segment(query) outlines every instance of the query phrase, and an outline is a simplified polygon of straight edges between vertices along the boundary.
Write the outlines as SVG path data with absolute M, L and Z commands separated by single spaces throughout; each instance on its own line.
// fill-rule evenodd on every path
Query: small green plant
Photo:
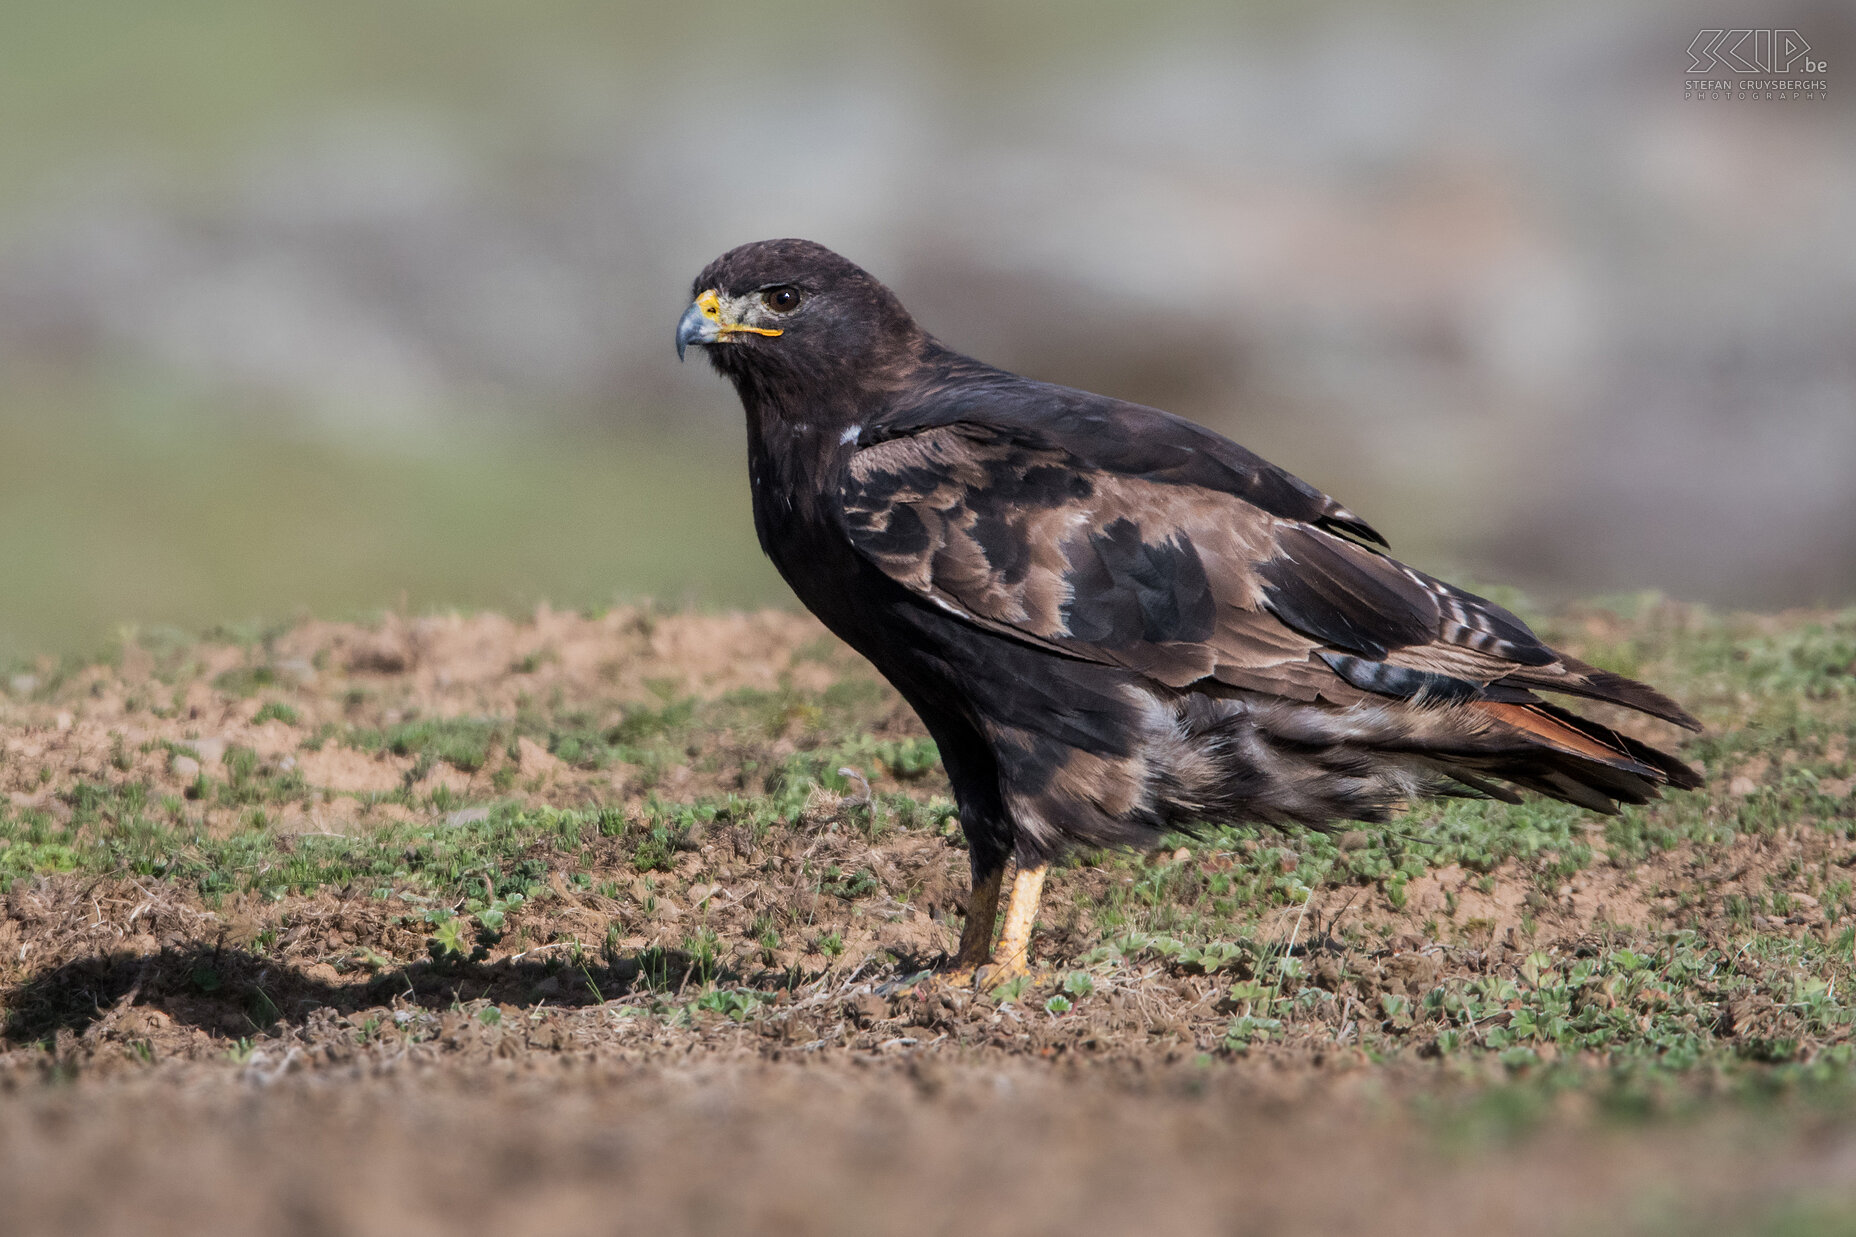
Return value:
M 529 652 L 511 663 L 509 673 L 521 675 L 533 675 L 544 665 L 558 660 L 558 655 L 552 650 L 543 649 Z
M 509 728 L 509 724 L 495 719 L 473 718 L 427 718 L 402 723 L 379 730 L 353 729 L 344 736 L 347 745 L 363 751 L 386 751 L 397 756 L 409 756 L 424 762 L 427 772 L 434 762 L 444 762 L 462 771 L 473 773 L 485 766 L 490 753 Z
M 634 851 L 632 857 L 633 866 L 640 872 L 671 871 L 674 865 L 675 841 L 666 826 L 658 825 L 652 827 L 644 840 Z
M 294 727 L 300 724 L 300 715 L 294 707 L 284 702 L 272 700 L 265 703 L 254 716 L 253 724 L 260 725 L 273 720 L 281 722 L 286 725 Z
M 766 1003 L 760 994 L 746 989 L 715 989 L 705 993 L 692 1003 L 693 1008 L 700 1011 L 718 1013 L 737 1023 L 743 1023 Z
M 464 920 L 454 916 L 444 920 L 438 924 L 430 939 L 432 953 L 438 958 L 467 956 L 473 951 L 475 943 L 468 933 Z
M 705 986 L 714 982 L 719 966 L 720 939 L 713 929 L 705 926 L 684 941 L 683 949 L 690 959 L 690 979 Z
M 259 691 L 276 685 L 278 681 L 277 673 L 270 665 L 261 665 L 239 667 L 223 672 L 214 679 L 213 686 L 225 694 L 246 697 L 256 695 Z
M 835 865 L 829 865 L 823 875 L 820 888 L 822 893 L 828 893 L 848 901 L 864 896 L 877 890 L 880 886 L 874 874 L 862 868 L 848 873 L 844 872 Z
M 665 992 L 671 985 L 671 965 L 668 951 L 660 946 L 652 946 L 640 951 L 637 960 L 639 986 L 652 990 Z
M 1241 1015 L 1233 1018 L 1227 1027 L 1224 1037 L 1224 1043 L 1227 1049 L 1242 1049 L 1278 1033 L 1283 1025 L 1281 1019 L 1258 1017 L 1251 1015 Z
M 513 892 L 508 895 L 496 898 L 483 908 L 475 913 L 475 917 L 484 930 L 494 934 L 502 932 L 508 913 L 523 904 L 527 900 L 522 892 Z
M 993 1000 L 1001 1004 L 1016 1003 L 1031 983 L 1028 976 L 1018 976 L 992 988 L 989 994 Z

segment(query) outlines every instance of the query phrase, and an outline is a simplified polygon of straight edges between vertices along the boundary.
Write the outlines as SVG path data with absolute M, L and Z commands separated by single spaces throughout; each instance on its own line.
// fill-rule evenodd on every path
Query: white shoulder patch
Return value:
M 861 426 L 853 425 L 844 430 L 840 439 L 841 443 L 846 444 L 851 444 L 856 442 L 861 433 Z

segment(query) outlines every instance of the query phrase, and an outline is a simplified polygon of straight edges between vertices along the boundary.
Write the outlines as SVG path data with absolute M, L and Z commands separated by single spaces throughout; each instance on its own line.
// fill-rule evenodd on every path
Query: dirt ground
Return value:
M 1466 844 L 1419 871 L 1373 869 L 1381 840 L 1353 833 L 1323 844 L 1244 836 L 1145 856 L 1091 859 L 1055 873 L 1033 950 L 1045 969 L 1022 991 L 974 993 L 919 976 L 957 937 L 966 871 L 917 722 L 857 660 L 799 615 L 555 614 L 518 622 L 496 615 L 293 626 L 195 641 L 134 640 L 105 662 L 23 667 L 0 697 L 0 1188 L 6 1233 L 869 1232 L 1334 1233 L 1836 1232 L 1856 1210 L 1856 1107 L 1847 1100 L 1843 871 L 1855 863 L 1844 706 L 1763 746 L 1708 749 L 1706 806 L 1647 821 L 1669 835 L 1647 849 L 1575 817 L 1496 817 L 1490 835 L 1564 827 L 1550 854 Z M 1620 1116 L 1612 1062 L 1651 1057 L 1690 1062 L 1660 1079 L 1677 1098 Z M 1696 671 L 1690 683 L 1716 727 L 1750 716 L 1745 693 Z M 1519 1034 L 1566 992 L 1565 1030 Z M 1594 644 L 1622 636 L 1597 615 L 1571 630 Z M 1807 820 L 1777 812 L 1808 773 Z M 1736 1100 L 1772 1061 L 1772 1099 Z
M 9 1232 L 376 1234 L 681 1232 L 812 1233 L 1434 1233 L 1749 1232 L 1764 1213 L 1846 1193 L 1856 1169 L 1856 1139 L 1846 1125 L 1817 1120 L 1802 1127 L 1743 1117 L 1644 1133 L 1567 1120 L 1523 1139 L 1447 1149 L 1357 1085 L 1236 1072 L 1063 1068 L 984 1060 L 822 1065 L 666 1060 L 648 1067 L 490 1062 L 436 1064 L 404 1060 L 363 1070 L 276 1073 L 283 1062 L 200 1073 L 153 1072 L 122 1081 L 10 1092 L 0 1110 L 0 1150 Z

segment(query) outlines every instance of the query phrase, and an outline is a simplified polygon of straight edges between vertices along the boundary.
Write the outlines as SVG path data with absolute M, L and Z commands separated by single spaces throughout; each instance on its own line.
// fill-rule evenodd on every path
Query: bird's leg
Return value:
M 1018 866 L 1002 934 L 989 965 L 979 977 L 981 985 L 988 986 L 1029 974 L 1028 955 L 1029 939 L 1039 906 L 1042 886 L 1048 869 L 1047 863 L 1030 867 Z
M 976 969 L 989 960 L 1004 872 L 1004 861 L 995 861 L 987 871 L 980 871 L 981 863 L 975 859 L 973 882 L 958 953 L 949 965 L 949 980 L 958 983 L 969 982 Z

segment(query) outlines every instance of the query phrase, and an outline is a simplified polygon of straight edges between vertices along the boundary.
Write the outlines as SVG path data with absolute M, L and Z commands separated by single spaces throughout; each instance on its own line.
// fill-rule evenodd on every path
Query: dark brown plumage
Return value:
M 1604 812 L 1700 781 L 1680 760 L 1541 699 L 1539 691 L 1609 701 L 1697 730 L 1690 714 L 1650 687 L 1548 649 L 1513 613 L 1386 557 L 1381 536 L 1341 504 L 1224 438 L 1164 412 L 1015 376 L 950 351 L 920 329 L 889 290 L 856 266 L 811 241 L 779 240 L 738 247 L 703 271 L 677 335 L 679 351 L 698 343 L 738 390 L 747 415 L 754 514 L 761 544 L 804 603 L 896 685 L 935 737 L 960 806 L 976 886 L 957 966 L 985 961 L 1005 861 L 1016 859 L 1020 875 L 996 964 L 1020 970 L 1043 865 L 1072 846 L 1151 845 L 1162 830 L 1241 820 L 1322 828 L 1344 820 L 1380 821 L 1409 798 L 1433 792 L 1514 798 L 1517 786 Z

